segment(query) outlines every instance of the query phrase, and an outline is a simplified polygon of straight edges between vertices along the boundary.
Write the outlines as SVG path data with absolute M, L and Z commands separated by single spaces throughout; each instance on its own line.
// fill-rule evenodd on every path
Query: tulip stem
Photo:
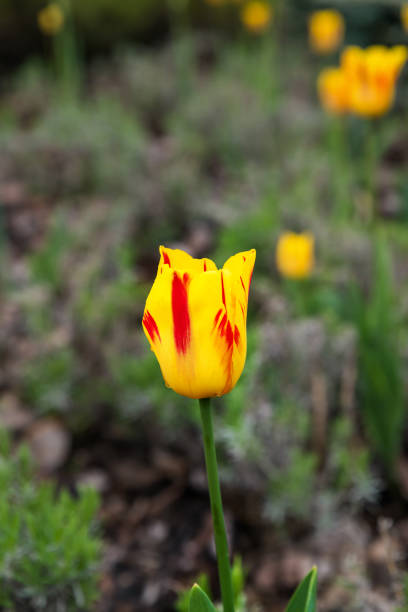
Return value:
M 223 608 L 223 612 L 234 612 L 234 599 L 229 558 L 228 547 L 222 501 L 219 479 L 215 445 L 214 441 L 211 400 L 208 398 L 199 400 L 202 425 L 206 466 L 215 541 L 219 576 Z
M 351 212 L 351 207 L 349 185 L 349 175 L 346 126 L 344 117 L 333 117 L 330 121 L 328 133 L 331 156 L 334 198 L 335 206 L 334 214 L 339 221 L 346 221 L 350 218 Z

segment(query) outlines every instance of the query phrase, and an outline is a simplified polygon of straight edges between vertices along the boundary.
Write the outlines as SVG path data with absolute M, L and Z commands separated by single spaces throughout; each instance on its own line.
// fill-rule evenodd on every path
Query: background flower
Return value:
M 59 4 L 55 3 L 52 3 L 40 10 L 37 16 L 38 24 L 41 31 L 45 34 L 50 36 L 54 35 L 59 32 L 62 27 L 64 23 L 64 15 L 62 10 Z
M 252 33 L 258 34 L 266 30 L 272 20 L 273 14 L 272 9 L 269 3 L 262 0 L 252 0 L 243 7 L 241 13 L 241 20 L 246 29 Z
M 336 50 L 340 45 L 344 38 L 345 24 L 343 16 L 337 11 L 328 9 L 316 11 L 310 15 L 308 23 L 309 29 L 309 42 L 311 47 L 316 53 L 323 54 L 327 54 Z
M 314 237 L 309 233 L 301 233 L 285 232 L 279 237 L 276 249 L 276 265 L 281 275 L 290 279 L 301 279 L 309 277 L 314 267 Z

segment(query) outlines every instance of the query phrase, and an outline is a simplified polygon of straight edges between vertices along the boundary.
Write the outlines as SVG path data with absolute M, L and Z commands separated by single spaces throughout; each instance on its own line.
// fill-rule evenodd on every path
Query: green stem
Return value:
M 211 402 L 209 398 L 199 400 L 203 434 L 204 448 L 212 516 L 217 557 L 220 584 L 223 607 L 223 612 L 234 612 L 234 600 L 226 532 L 221 495 L 213 430 Z
M 367 120 L 365 127 L 365 149 L 364 153 L 365 165 L 365 187 L 368 198 L 368 209 L 367 213 L 368 221 L 373 221 L 376 203 L 375 200 L 375 175 L 378 158 L 377 125 L 375 124 L 375 120 Z
M 351 215 L 351 204 L 349 184 L 349 177 L 348 156 L 345 125 L 343 117 L 334 117 L 330 119 L 328 127 L 329 146 L 331 154 L 331 166 L 335 207 L 334 214 L 338 221 L 345 221 L 349 219 Z

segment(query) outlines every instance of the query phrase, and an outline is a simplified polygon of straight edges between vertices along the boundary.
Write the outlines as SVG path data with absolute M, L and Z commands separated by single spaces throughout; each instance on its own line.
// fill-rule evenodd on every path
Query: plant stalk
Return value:
M 208 398 L 199 400 L 202 425 L 204 448 L 208 483 L 216 549 L 219 576 L 223 608 L 223 612 L 234 612 L 234 599 L 229 558 L 228 547 L 222 502 L 216 454 L 213 431 L 211 400 Z

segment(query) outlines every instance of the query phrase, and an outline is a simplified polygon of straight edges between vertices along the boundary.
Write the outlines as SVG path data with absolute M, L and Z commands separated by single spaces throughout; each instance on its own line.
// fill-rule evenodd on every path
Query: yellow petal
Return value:
M 229 258 L 225 263 L 222 270 L 229 270 L 233 275 L 237 284 L 241 286 L 243 290 L 245 299 L 245 309 L 247 306 L 248 297 L 256 255 L 255 249 L 248 251 L 239 253 Z M 237 296 L 240 297 L 240 292 L 237 290 Z
M 349 108 L 349 85 L 346 78 L 344 69 L 339 68 L 326 68 L 321 71 L 318 78 L 317 85 L 319 98 L 324 109 L 330 113 L 337 115 L 341 115 L 347 112 Z
M 199 259 L 194 258 L 184 251 L 177 249 L 171 249 L 160 245 L 160 253 L 161 255 L 158 272 L 160 271 L 161 266 L 166 265 L 173 269 L 181 269 L 189 271 L 192 273 L 217 270 L 215 263 L 211 260 L 207 258 Z

